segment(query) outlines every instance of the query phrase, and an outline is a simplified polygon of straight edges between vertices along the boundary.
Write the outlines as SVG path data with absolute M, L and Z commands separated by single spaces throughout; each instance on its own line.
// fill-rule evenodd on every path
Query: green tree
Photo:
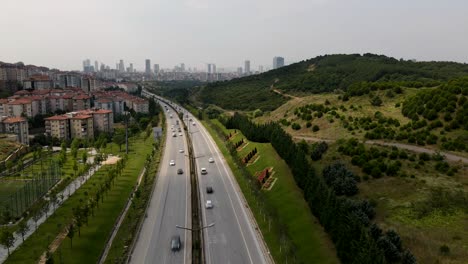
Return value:
M 125 142 L 125 135 L 122 130 L 121 132 L 120 130 L 114 133 L 113 140 L 114 143 L 119 146 L 119 151 L 121 151 L 121 147 Z
M 72 249 L 72 242 L 74 235 L 74 227 L 73 223 L 71 223 L 68 228 L 67 233 L 67 237 L 70 238 L 71 247 Z
M 8 255 L 10 255 L 10 253 L 9 249 L 14 245 L 15 239 L 13 234 L 11 231 L 4 229 L 1 234 L 0 239 L 0 244 L 6 248 L 8 252 Z
M 29 227 L 26 221 L 21 221 L 18 226 L 18 231 L 20 234 L 22 238 L 23 243 L 24 241 L 24 237 L 29 230 Z

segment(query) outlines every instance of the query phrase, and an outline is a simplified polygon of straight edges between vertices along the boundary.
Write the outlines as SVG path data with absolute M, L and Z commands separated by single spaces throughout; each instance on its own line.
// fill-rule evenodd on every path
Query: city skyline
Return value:
M 326 54 L 347 53 L 372 53 L 407 59 L 468 62 L 468 38 L 465 34 L 468 30 L 468 17 L 464 15 L 468 2 L 459 0 L 446 2 L 431 0 L 427 1 L 417 0 L 411 2 L 400 0 L 390 2 L 372 1 L 314 0 L 270 1 L 262 0 L 252 1 L 242 0 L 231 2 L 208 0 L 196 0 L 158 1 L 140 0 L 129 2 L 121 0 L 111 1 L 98 1 L 84 0 L 76 7 L 70 10 L 70 3 L 56 0 L 33 1 L 26 0 L 19 2 L 8 1 L 2 4 L 3 12 L 29 18 L 18 21 L 9 16 L 0 16 L 0 35 L 5 36 L 0 44 L 0 61 L 13 62 L 22 61 L 29 64 L 40 65 L 67 70 L 78 70 L 82 68 L 79 62 L 86 58 L 92 58 L 107 65 L 112 65 L 122 59 L 134 63 L 134 69 L 144 70 L 144 59 L 150 59 L 164 68 L 171 68 L 183 61 L 187 67 L 203 68 L 207 61 L 213 63 L 220 68 L 238 68 L 247 57 L 251 62 L 250 69 L 257 69 L 262 65 L 270 65 L 274 56 L 286 57 L 286 64 Z M 57 32 L 68 32 L 66 41 L 57 41 Z M 54 25 L 54 29 L 48 27 L 37 30 L 37 22 Z M 85 33 L 88 37 L 82 38 Z

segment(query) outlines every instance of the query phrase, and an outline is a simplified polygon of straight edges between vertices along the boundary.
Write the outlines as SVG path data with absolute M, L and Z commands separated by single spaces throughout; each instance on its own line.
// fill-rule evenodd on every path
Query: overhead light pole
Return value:
M 183 229 L 191 231 L 196 231 L 194 232 L 200 231 L 207 228 L 212 227 L 216 224 L 214 223 L 212 223 L 208 225 L 200 228 L 198 229 L 194 229 L 190 228 L 177 225 L 176 224 L 176 228 Z

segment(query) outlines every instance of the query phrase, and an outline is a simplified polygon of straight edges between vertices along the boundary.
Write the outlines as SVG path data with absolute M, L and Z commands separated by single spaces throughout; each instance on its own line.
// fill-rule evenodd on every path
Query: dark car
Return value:
M 182 169 L 178 169 L 177 172 L 177 174 L 183 174 L 183 170 Z
M 173 236 L 171 240 L 171 250 L 174 251 L 179 251 L 181 247 L 181 242 L 180 237 L 178 234 L 177 236 Z
M 211 186 L 207 186 L 209 187 L 206 187 L 206 192 L 209 193 L 213 193 L 213 188 Z

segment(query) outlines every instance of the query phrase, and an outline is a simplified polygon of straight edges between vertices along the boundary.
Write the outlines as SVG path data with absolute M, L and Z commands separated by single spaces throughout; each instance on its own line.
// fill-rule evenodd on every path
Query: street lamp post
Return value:
M 176 228 L 183 229 L 191 231 L 196 231 L 194 232 L 200 231 L 207 228 L 212 227 L 216 224 L 214 223 L 212 223 L 208 225 L 200 228 L 198 229 L 194 229 L 190 228 L 177 225 L 176 224 Z

